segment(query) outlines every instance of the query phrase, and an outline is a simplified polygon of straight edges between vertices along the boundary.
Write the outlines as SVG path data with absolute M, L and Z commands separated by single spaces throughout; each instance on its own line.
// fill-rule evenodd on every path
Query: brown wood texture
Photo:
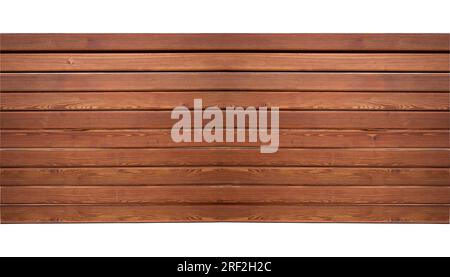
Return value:
M 169 129 L 138 129 L 130 130 L 126 129 L 106 130 L 75 130 L 71 129 L 57 130 L 13 130 L 1 130 L 1 137 L 0 146 L 6 148 L 86 148 L 90 147 L 101 148 L 159 148 L 180 147 L 180 144 L 172 141 Z M 279 147 L 284 148 L 319 148 L 323 147 L 336 148 L 349 148 L 353 147 L 370 148 L 448 148 L 450 144 L 449 130 L 355 130 L 286 129 L 278 132 L 280 140 Z M 262 141 L 252 142 L 248 140 L 249 133 L 247 129 L 245 142 L 186 142 L 182 145 L 187 147 L 206 146 L 224 146 L 255 146 L 259 146 Z
M 449 149 L 431 149 L 389 148 L 383 149 L 379 148 L 321 149 L 296 148 L 292 149 L 284 148 L 269 155 L 261 155 L 259 148 L 213 148 L 205 147 L 201 148 L 135 149 L 99 149 L 95 148 L 87 149 L 83 148 L 77 149 L 41 148 L 25 149 L 8 149 L 2 150 L 0 160 L 3 167 L 60 167 L 83 166 L 338 166 L 419 167 L 449 167 L 450 162 Z
M 10 223 L 34 223 L 39 222 L 44 223 L 67 222 L 231 222 L 235 221 L 254 222 L 349 222 L 388 223 L 448 223 L 450 206 L 442 205 L 316 205 L 224 205 L 216 204 L 216 205 L 90 205 L 3 205 L 2 221 Z
M 170 129 L 177 121 L 170 118 L 171 111 L 85 111 L 81 112 L 71 111 L 62 112 L 34 111 L 25 111 L 21 112 L 3 112 L 0 127 L 4 129 L 130 129 Z M 367 111 L 363 112 L 347 111 L 280 111 L 279 116 L 279 129 L 381 129 L 443 129 L 448 130 L 450 122 L 449 112 L 435 112 L 429 111 L 423 112 L 387 111 Z
M 350 167 L 220 167 L 191 167 L 97 167 L 93 168 L 85 167 L 57 168 L 1 168 L 3 186 L 52 185 L 58 186 L 111 185 L 223 185 L 227 184 L 236 185 L 269 185 L 273 184 L 282 185 L 334 185 L 338 186 L 343 185 L 381 186 L 394 185 L 399 186 L 403 185 L 410 186 L 448 186 L 450 172 L 449 168 L 374 168 L 366 167 L 362 168 Z
M 218 186 L 198 186 L 185 185 L 181 186 L 87 186 L 80 187 L 76 186 L 23 186 L 17 187 L 11 186 L 1 187 L 1 197 L 2 203 L 9 204 L 143 204 L 156 204 L 160 203 L 167 204 L 267 204 L 325 204 L 329 203 L 340 204 L 443 204 L 450 204 L 450 188 L 445 186 L 433 187 L 397 187 L 391 186 L 387 187 L 341 186 L 241 186 L 222 185 Z
M 158 73 L 154 72 L 136 73 L 132 72 L 112 73 L 100 73 L 0 73 L 1 90 L 5 92 L 36 91 L 137 91 L 178 90 L 182 91 L 199 90 L 259 90 L 316 91 L 431 91 L 437 92 L 449 90 L 449 73 L 351 73 L 281 72 L 172 72 Z
M 448 71 L 449 65 L 449 54 L 409 54 L 401 53 L 397 54 L 389 53 L 385 54 L 327 53 L 194 53 L 109 53 L 85 54 L 69 53 L 67 54 L 1 54 L 1 71 L 17 72 L 24 71 L 164 71 L 432 71 Z
M 195 93 L 183 92 L 124 92 L 106 93 L 102 92 L 92 93 L 55 92 L 22 93 L 0 93 L 0 109 L 5 110 L 83 110 L 157 110 L 172 109 L 178 106 L 193 108 L 194 99 L 202 99 L 203 107 L 216 106 L 223 108 L 230 106 L 277 107 L 290 110 L 426 110 L 437 110 L 448 111 L 450 106 L 450 93 L 436 93 L 428 92 L 422 93 L 402 92 L 390 93 L 364 92 L 308 92 L 199 92 Z
M 279 51 L 399 51 L 424 51 L 428 52 L 443 51 L 449 51 L 449 34 L 2 34 L 0 47 L 2 51 L 137 51 L 204 51 L 215 50 L 230 51 L 239 50 L 262 51 L 266 50 Z
M 274 222 L 347 222 L 450 223 L 450 104 L 449 34 L 0 34 L 0 223 L 111 222 L 213 222 L 219 221 Z M 204 107 L 280 107 L 279 150 L 271 154 L 260 154 L 261 141 L 249 142 L 246 128 L 246 142 L 194 142 L 176 143 L 171 139 L 170 130 L 175 122 L 170 116 L 172 108 L 182 105 L 192 110 L 194 99 L 202 99 Z

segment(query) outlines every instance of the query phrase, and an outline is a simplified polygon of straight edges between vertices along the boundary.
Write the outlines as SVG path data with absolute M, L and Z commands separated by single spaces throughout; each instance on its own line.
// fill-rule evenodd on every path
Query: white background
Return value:
M 179 223 L 154 224 L 86 224 L 0 225 L 0 256 L 230 256 L 450 256 L 450 225 L 361 224 L 209 223 Z M 450 33 L 450 1 L 360 1 L 266 1 L 262 0 L 254 1 L 182 1 L 111 1 L 23 1 L 1 1 L 0 32 L 49 32 L 80 33 L 91 32 L 198 33 L 213 33 L 230 32 L 249 33 L 262 32 L 295 33 L 334 32 L 361 33 L 385 32 L 394 33 L 412 33 L 429 32 Z

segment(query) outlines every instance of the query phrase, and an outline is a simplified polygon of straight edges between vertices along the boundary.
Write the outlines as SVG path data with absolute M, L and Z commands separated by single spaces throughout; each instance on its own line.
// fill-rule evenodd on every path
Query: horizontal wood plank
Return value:
M 27 223 L 82 222 L 215 222 L 219 221 L 234 222 L 357 222 L 402 223 L 449 223 L 449 206 L 423 205 L 335 205 L 306 205 L 302 206 L 296 205 L 189 205 L 180 206 L 160 205 L 140 205 L 115 206 L 99 205 L 92 206 L 86 205 L 66 205 L 62 206 L 48 205 L 2 205 L 1 223 Z
M 374 186 L 402 185 L 429 186 L 450 185 L 450 168 L 355 168 L 333 167 L 109 167 L 89 168 L 84 168 L 0 168 L 0 174 L 3 186 L 46 185 L 71 185 L 75 186 L 94 185 L 218 185 L 226 184 L 241 185 L 335 185 L 351 185 Z
M 15 72 L 62 71 L 385 71 L 426 71 L 430 72 L 443 71 L 450 71 L 449 64 L 450 56 L 446 54 L 415 54 L 399 53 L 377 54 L 339 53 L 211 53 L 95 53 L 81 54 L 77 53 L 63 54 L 52 53 L 48 54 L 4 54 L 0 55 L 1 63 L 1 71 Z
M 5 129 L 117 129 L 170 129 L 179 120 L 171 120 L 171 111 L 86 111 L 82 112 L 68 111 L 61 112 L 39 111 L 30 111 L 26 112 L 1 112 L 0 128 Z M 424 112 L 380 111 L 282 111 L 279 114 L 279 129 L 286 129 L 445 129 L 449 129 L 450 119 L 449 112 Z M 204 120 L 204 125 L 208 121 Z
M 174 73 L 170 72 L 158 73 L 154 72 L 138 73 L 126 73 L 0 73 L 1 89 L 4 92 L 41 91 L 127 91 L 165 91 L 220 90 L 243 90 L 292 91 L 430 91 L 449 91 L 449 73 L 322 73 L 304 72 L 300 73 L 266 72 L 190 72 Z
M 449 51 L 449 34 L 1 34 L 0 45 L 1 51 L 207 51 L 212 50 L 231 51 L 248 50 L 263 51 L 267 50 L 288 51 Z
M 234 186 L 227 185 L 217 186 L 185 186 L 86 186 L 82 187 L 74 186 L 53 186 L 49 187 L 41 186 L 0 186 L 1 204 L 159 204 L 237 204 L 241 203 L 250 204 L 431 204 L 450 204 L 450 186 L 424 187 L 399 187 L 325 186 Z
M 85 166 L 334 166 L 416 167 L 449 167 L 450 163 L 449 149 L 410 149 L 406 148 L 400 149 L 367 148 L 359 149 L 292 149 L 284 148 L 275 153 L 260 155 L 260 148 L 178 148 L 156 149 L 59 149 L 55 148 L 37 149 L 2 149 L 0 159 L 2 167 L 62 167 Z
M 87 147 L 102 148 L 139 148 L 178 147 L 183 146 L 187 147 L 254 146 L 259 146 L 262 141 L 250 142 L 246 130 L 246 142 L 193 142 L 177 143 L 172 140 L 170 130 L 138 130 L 126 130 L 1 130 L 0 148 L 51 148 L 55 147 L 70 148 L 83 148 Z M 339 148 L 360 147 L 367 148 L 371 147 L 419 148 L 450 148 L 450 132 L 446 130 L 327 130 L 316 130 L 312 129 L 306 130 L 298 130 L 286 129 L 279 131 L 279 148 L 294 148 L 298 147 L 313 148 L 318 147 Z
M 398 92 L 392 93 L 358 92 L 259 92 L 244 91 L 243 92 L 127 92 L 67 93 L 63 92 L 57 93 L 52 92 L 46 93 L 41 92 L 33 93 L 0 93 L 0 110 L 78 110 L 82 111 L 91 110 L 159 110 L 172 109 L 179 106 L 193 108 L 195 99 L 201 99 L 204 107 L 217 106 L 221 108 L 230 107 L 277 107 L 281 109 L 296 110 L 433 110 L 449 111 L 450 106 L 450 93 L 427 93 Z

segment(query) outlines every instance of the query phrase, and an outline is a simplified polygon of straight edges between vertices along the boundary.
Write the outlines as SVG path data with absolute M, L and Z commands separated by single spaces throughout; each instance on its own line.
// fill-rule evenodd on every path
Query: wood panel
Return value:
M 91 111 L 77 112 L 73 111 L 55 112 L 44 111 L 44 112 L 27 111 L 23 112 L 2 112 L 2 118 L 0 125 L 2 129 L 99 129 L 170 129 L 179 120 L 171 120 L 170 111 Z M 279 116 L 279 129 L 286 129 L 410 129 L 444 129 L 448 130 L 450 122 L 449 112 L 433 112 L 429 111 L 423 112 L 383 111 L 357 111 L 280 111 Z
M 385 71 L 425 71 L 432 72 L 449 70 L 449 62 L 450 58 L 448 54 L 420 54 L 390 53 L 384 54 L 328 53 L 195 53 L 98 53 L 80 54 L 76 53 L 62 54 L 53 54 L 1 54 L 0 59 L 2 60 L 1 71 L 17 72 L 24 71 L 132 71 Z
M 254 90 L 321 91 L 449 91 L 449 73 L 429 73 L 425 74 L 413 73 L 323 73 L 303 72 L 299 73 L 265 72 L 187 72 L 180 73 L 172 72 L 158 73 L 154 72 L 148 73 L 125 73 L 120 73 L 5 73 L 0 74 L 1 89 L 5 92 L 36 91 L 141 91 L 176 90 L 180 91 L 197 90 Z
M 268 50 L 277 51 L 402 51 L 449 51 L 449 34 L 1 34 L 0 47 L 2 51 L 115 51 L 202 51 L 217 50 L 226 51 L 241 50 L 264 51 Z
M 82 111 L 89 110 L 157 110 L 172 109 L 178 106 L 193 108 L 195 99 L 201 99 L 204 107 L 217 106 L 221 108 L 230 107 L 277 107 L 284 110 L 408 110 L 437 110 L 448 111 L 450 106 L 450 93 L 436 93 L 428 92 L 424 93 L 400 92 L 393 93 L 355 92 L 350 94 L 345 92 L 258 92 L 245 91 L 245 92 L 126 92 L 103 93 L 105 92 L 67 93 L 62 92 L 56 93 L 52 92 L 44 93 L 4 93 L 0 93 L 0 109 L 5 110 L 78 110 Z
M 102 148 L 158 148 L 179 147 L 180 145 L 171 139 L 171 131 L 158 129 L 153 130 L 139 129 L 131 130 L 127 129 L 107 130 L 1 130 L 1 136 L 0 147 L 7 148 L 85 148 L 89 147 Z M 285 129 L 275 133 L 279 133 L 279 148 L 318 148 L 322 147 L 335 148 L 348 148 L 353 147 L 372 148 L 448 148 L 450 144 L 450 132 L 446 130 L 343 130 Z M 182 146 L 193 147 L 259 146 L 262 141 L 250 142 L 248 138 L 249 134 L 247 129 L 245 142 L 185 142 Z
M 66 222 L 218 222 L 240 221 L 245 222 L 358 222 L 413 223 L 448 223 L 450 206 L 424 205 L 284 205 L 139 205 L 62 205 L 58 206 L 50 205 L 4 205 L 2 209 L 1 219 L 2 223 L 30 223 L 39 222 L 43 223 Z
M 208 221 L 279 222 L 361 222 L 450 223 L 450 98 L 449 34 L 0 34 L 0 223 L 73 222 L 204 222 Z M 202 99 L 203 107 L 278 107 L 280 111 L 279 150 L 271 154 L 260 154 L 261 141 L 247 143 L 249 126 L 245 126 L 246 142 L 198 142 L 174 143 L 169 132 L 176 121 L 171 119 L 171 110 L 178 105 L 193 108 L 194 99 Z
M 399 149 L 365 148 L 359 149 L 355 148 L 345 149 L 312 149 L 304 148 L 290 149 L 284 148 L 268 155 L 260 155 L 260 148 L 203 148 L 133 149 L 68 149 L 49 148 L 45 149 L 2 149 L 0 160 L 3 167 L 60 167 L 83 166 L 347 166 L 410 167 L 449 167 L 450 162 L 449 149 Z
M 450 204 L 450 186 L 430 187 L 370 187 L 354 186 L 350 187 L 340 186 L 234 186 L 227 185 L 215 186 L 185 186 L 97 186 L 69 187 L 65 186 L 49 187 L 38 186 L 0 187 L 2 204 L 144 204 L 198 204 L 202 203 L 213 204 L 237 204 L 241 203 L 254 204 L 394 204 Z
M 221 185 L 225 184 L 240 185 L 323 185 L 327 186 L 334 185 L 342 185 L 385 186 L 392 185 L 399 186 L 403 185 L 410 186 L 450 186 L 450 169 L 446 168 L 361 168 L 339 167 L 241 167 L 102 167 L 90 168 L 86 167 L 64 168 L 1 168 L 0 172 L 3 186 L 52 185 L 60 186 L 109 185 Z

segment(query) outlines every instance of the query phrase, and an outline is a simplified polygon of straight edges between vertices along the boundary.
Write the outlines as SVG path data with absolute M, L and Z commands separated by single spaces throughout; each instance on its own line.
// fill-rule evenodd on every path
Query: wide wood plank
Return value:
M 72 185 L 76 186 L 93 185 L 218 185 L 226 184 L 243 185 L 337 185 L 389 186 L 387 185 L 444 186 L 450 186 L 450 168 L 356 168 L 334 167 L 116 167 L 107 167 L 89 168 L 84 168 L 0 168 L 0 175 L 3 186 L 46 185 Z
M 420 205 L 329 205 L 322 206 L 318 205 L 214 205 L 185 205 L 181 206 L 161 205 L 117 205 L 113 206 L 103 205 L 66 205 L 62 206 L 48 205 L 2 205 L 1 223 L 30 223 L 39 222 L 43 223 L 64 222 L 215 222 L 220 221 L 233 222 L 357 222 L 402 223 L 449 223 L 450 206 Z
M 0 123 L 1 129 L 118 129 L 170 129 L 179 120 L 171 120 L 171 111 L 86 111 L 82 112 L 68 111 L 61 112 L 53 111 L 36 112 L 30 111 L 28 112 L 2 112 Z M 391 111 L 282 111 L 279 114 L 279 129 L 286 129 L 444 129 L 449 130 L 450 117 L 448 112 L 413 112 Z M 208 121 L 204 120 L 204 125 Z
M 105 92 L 89 93 L 56 93 L 52 92 L 46 93 L 39 92 L 35 93 L 0 93 L 0 110 L 7 110 L 97 110 L 157 110 L 172 109 L 178 106 L 194 107 L 194 99 L 201 99 L 204 107 L 217 106 L 221 108 L 238 106 L 243 107 L 277 107 L 281 109 L 298 110 L 439 110 L 448 111 L 450 107 L 450 93 L 415 93 L 409 92 L 405 93 L 397 92 L 393 93 L 335 92 L 257 92 L 246 91 L 242 92 L 123 92 L 103 93 Z
M 449 51 L 449 34 L 1 34 L 0 45 L 1 51 L 199 51 L 220 50 L 225 51 L 253 50 L 262 51 L 267 50 L 290 51 Z
M 217 186 L 185 186 L 86 186 L 82 187 L 64 186 L 22 186 L 18 187 L 6 186 L 0 186 L 1 204 L 159 204 L 237 204 L 241 203 L 252 204 L 431 204 L 450 204 L 450 186 L 424 187 L 397 187 L 331 186 L 234 186 L 227 185 Z
M 154 149 L 63 149 L 53 148 L 35 149 L 2 149 L 0 159 L 2 167 L 62 167 L 85 166 L 254 166 L 333 166 L 418 167 L 449 167 L 450 163 L 449 149 L 385 149 L 381 148 L 345 149 L 280 149 L 275 153 L 261 155 L 259 148 L 180 148 Z
M 189 146 L 194 147 L 205 146 L 203 147 L 259 146 L 262 141 L 250 142 L 246 130 L 246 142 L 187 142 L 182 144 L 174 142 L 171 137 L 171 131 L 158 129 L 154 130 L 138 130 L 121 129 L 119 130 L 0 130 L 0 147 L 5 148 L 51 148 L 55 147 L 74 148 L 94 147 L 99 148 L 148 148 Z M 445 130 L 327 130 L 301 129 L 297 130 L 287 129 L 279 131 L 279 147 L 284 148 L 309 147 L 307 148 L 322 147 L 334 148 L 367 147 L 426 148 L 450 148 L 450 132 Z
M 181 91 L 198 90 L 244 90 L 289 91 L 432 91 L 449 91 L 449 73 L 321 73 L 305 72 L 299 73 L 267 72 L 192 72 L 174 73 L 170 72 L 160 73 L 153 72 L 139 73 L 132 73 L 127 73 L 0 73 L 1 91 L 5 92 L 36 91 L 132 91 L 152 91 L 177 90 Z
M 449 64 L 450 56 L 446 54 L 413 54 L 397 53 L 377 54 L 339 53 L 217 53 L 95 53 L 83 54 L 75 53 L 65 54 L 47 53 L 33 54 L 4 54 L 0 55 L 1 63 L 1 71 L 15 72 L 50 71 L 386 71 L 450 71 Z

